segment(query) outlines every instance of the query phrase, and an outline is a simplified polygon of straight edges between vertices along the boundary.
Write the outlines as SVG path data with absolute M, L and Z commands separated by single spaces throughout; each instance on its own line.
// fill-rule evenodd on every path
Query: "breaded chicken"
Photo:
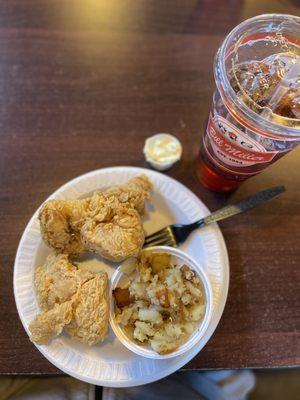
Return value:
M 89 207 L 89 213 L 90 217 L 83 226 L 81 230 L 81 236 L 86 249 L 101 255 L 105 258 L 114 261 L 121 261 L 129 257 L 138 255 L 144 243 L 144 232 L 141 219 L 139 213 L 133 208 L 129 208 L 128 204 L 120 203 L 117 197 L 111 194 L 108 196 L 104 193 L 96 192 L 91 199 Z
M 85 221 L 85 217 L 89 201 L 87 198 L 82 200 L 50 200 L 45 203 L 39 213 L 40 227 L 42 238 L 50 247 L 54 248 L 57 252 L 69 254 L 81 254 L 84 250 L 80 235 L 80 230 Z
M 59 335 L 62 331 L 65 325 L 70 324 L 73 314 L 72 301 L 68 301 L 61 304 L 56 304 L 52 309 L 48 311 L 44 311 L 38 314 L 33 321 L 29 324 L 29 329 L 31 333 L 30 339 L 31 341 L 41 345 L 49 342 L 49 340 Z
M 29 325 L 29 329 L 31 333 L 30 340 L 40 344 L 45 344 L 51 339 L 59 335 L 66 325 L 70 326 L 70 334 L 85 343 L 92 344 L 104 339 L 108 328 L 109 311 L 108 286 L 108 278 L 106 273 L 94 273 L 82 268 L 78 268 L 70 262 L 67 255 L 63 254 L 54 256 L 50 255 L 47 259 L 45 265 L 36 268 L 35 277 L 35 283 L 37 294 L 39 304 L 42 310 Z
M 135 209 L 140 213 L 142 213 L 144 209 L 145 201 L 150 199 L 150 190 L 152 185 L 146 175 L 141 175 L 132 179 L 125 184 L 116 186 L 109 189 L 105 191 L 106 196 L 110 197 L 112 196 L 118 199 L 120 203 Z
M 87 271 L 80 271 L 70 262 L 66 254 L 55 255 L 48 256 L 45 265 L 37 267 L 35 271 L 35 284 L 39 306 L 43 310 L 48 310 L 54 307 L 56 304 L 60 304 L 71 299 L 78 290 L 81 284 L 90 279 L 94 276 Z
M 51 200 L 45 203 L 39 214 L 42 237 L 47 244 L 58 252 L 62 252 L 72 255 L 76 255 L 86 251 L 93 251 L 112 261 L 120 261 L 131 256 L 137 256 L 144 243 L 144 233 L 140 216 L 144 209 L 145 200 L 149 199 L 151 184 L 147 177 L 143 175 L 135 178 L 123 185 L 117 186 L 104 191 L 96 191 L 92 197 L 81 200 Z
M 84 343 L 91 345 L 103 340 L 107 334 L 109 313 L 109 295 L 107 275 L 105 274 L 99 274 L 92 279 L 84 283 L 80 288 L 77 294 L 74 306 L 73 318 L 67 328 L 68 333 L 73 337 Z

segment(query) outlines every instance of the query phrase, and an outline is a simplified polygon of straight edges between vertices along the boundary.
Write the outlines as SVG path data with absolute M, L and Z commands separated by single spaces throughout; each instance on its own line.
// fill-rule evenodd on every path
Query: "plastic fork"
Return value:
M 285 186 L 277 186 L 257 193 L 246 198 L 236 203 L 224 207 L 219 210 L 214 212 L 208 216 L 190 224 L 172 224 L 146 237 L 145 240 L 144 247 L 162 245 L 175 247 L 184 242 L 191 233 L 195 230 L 206 226 L 210 224 L 233 216 L 248 210 L 273 199 L 285 191 Z

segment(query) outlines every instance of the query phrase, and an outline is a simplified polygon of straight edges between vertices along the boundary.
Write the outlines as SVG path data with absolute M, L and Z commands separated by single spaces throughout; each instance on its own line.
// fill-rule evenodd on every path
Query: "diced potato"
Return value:
M 153 327 L 150 323 L 148 323 L 141 321 L 137 321 L 137 323 L 145 333 L 146 334 L 149 336 L 154 336 L 155 332 L 154 328 Z
M 161 330 L 156 331 L 154 336 L 153 339 L 157 341 L 167 341 L 165 342 L 171 341 L 171 337 L 168 336 L 164 329 L 159 329 Z
M 134 309 L 133 310 L 132 306 L 127 307 L 128 306 L 124 307 L 121 313 L 117 317 L 117 322 L 124 326 L 127 325 L 133 313 Z
M 165 286 L 163 284 L 159 283 L 158 282 L 158 277 L 156 274 L 155 276 L 150 284 L 148 285 L 147 290 L 147 294 L 151 302 L 151 304 L 158 306 L 160 305 L 160 303 L 159 299 L 156 295 L 157 292 L 165 289 Z
M 152 273 L 153 272 L 151 266 L 151 259 L 150 255 L 146 253 L 147 254 L 142 254 L 137 265 L 137 269 L 140 275 L 142 283 L 143 282 L 148 282 L 153 278 Z
M 169 303 L 171 308 L 177 308 L 179 303 L 179 296 L 177 292 L 175 291 L 168 291 L 168 297 Z
M 188 293 L 186 292 L 182 295 L 181 300 L 184 305 L 187 305 L 191 303 L 192 299 L 191 293 Z
M 170 267 L 171 256 L 169 254 L 163 253 L 153 253 L 152 255 L 151 266 L 154 273 L 158 273 L 163 270 L 164 270 L 169 267 Z
M 137 326 L 137 327 L 134 328 L 133 337 L 141 342 L 147 341 L 150 338 L 140 329 L 141 328 Z M 137 321 L 136 322 L 137 324 Z
M 191 322 L 187 322 L 184 324 L 184 328 L 187 334 L 190 335 L 192 334 L 195 328 L 195 325 Z
M 184 294 L 185 288 L 183 278 L 180 269 L 176 267 L 177 268 L 169 269 L 167 271 L 165 280 L 167 287 L 168 290 L 176 290 L 176 292 L 180 295 Z
M 136 321 L 135 324 L 134 334 L 134 338 L 142 342 L 149 339 L 149 337 L 150 337 L 154 336 L 155 332 L 151 324 L 141 321 Z
M 119 287 L 117 287 L 117 288 L 113 290 L 113 296 L 114 296 L 117 307 L 121 308 L 127 306 L 132 303 L 132 298 L 131 300 L 129 289 L 123 289 Z
M 147 290 L 147 284 L 142 282 L 133 281 L 129 289 L 131 296 L 132 296 L 137 299 L 142 299 L 146 300 L 148 299 Z
M 143 308 L 139 309 L 138 317 L 141 321 L 145 321 L 155 323 L 153 324 L 158 324 L 162 323 L 162 318 L 161 314 L 154 308 L 153 307 L 146 309 L 147 308 Z
M 178 339 L 178 338 L 184 334 L 184 333 L 181 326 L 179 324 L 175 324 L 167 323 L 165 326 L 165 330 L 168 336 L 169 336 L 172 338 Z
M 147 253 L 142 253 L 139 258 L 138 266 L 137 267 L 137 268 L 139 272 L 141 268 L 146 268 L 150 267 L 151 263 L 151 254 Z
M 164 288 L 157 291 L 156 292 L 156 298 L 158 299 L 161 306 L 166 308 L 170 307 L 170 301 L 169 303 L 168 293 L 167 289 Z
M 186 320 L 189 316 L 189 314 L 188 307 L 183 305 L 183 304 L 181 301 L 179 309 L 179 313 L 181 318 L 181 320 Z
M 195 272 L 190 269 L 187 265 L 182 265 L 180 269 L 182 272 L 186 280 L 187 280 L 191 281 L 194 276 L 195 276 Z
M 121 323 L 122 319 L 122 313 L 116 313 L 115 318 L 115 322 L 117 323 Z
M 139 308 L 145 308 L 149 307 L 150 303 L 148 301 L 144 300 L 136 300 L 135 303 L 136 307 Z
M 160 354 L 167 354 L 172 352 L 176 350 L 179 345 L 179 344 L 176 340 L 172 342 L 173 341 L 169 341 L 163 340 L 163 341 L 152 339 L 151 341 L 150 339 L 151 348 L 152 346 L 153 350 Z
M 138 309 L 134 308 L 133 312 L 130 318 L 130 322 L 132 322 L 132 323 L 138 319 Z
M 201 282 L 198 276 L 196 275 L 192 278 L 192 282 L 195 286 L 199 286 L 201 283 L 199 282 Z
M 149 266 L 149 268 L 146 268 L 141 271 L 141 277 L 143 282 L 147 282 L 151 281 L 152 277 L 152 270 Z
M 191 294 L 195 299 L 201 299 L 203 295 L 202 296 L 202 291 L 197 287 L 193 285 L 190 281 L 186 281 L 185 284 L 187 288 Z
M 205 313 L 205 305 L 201 304 L 193 304 L 189 309 L 189 311 L 190 319 L 195 322 L 201 320 L 203 317 Z
M 166 283 L 168 288 L 170 289 L 177 283 L 176 276 L 168 271 L 168 273 L 166 275 L 165 281 Z

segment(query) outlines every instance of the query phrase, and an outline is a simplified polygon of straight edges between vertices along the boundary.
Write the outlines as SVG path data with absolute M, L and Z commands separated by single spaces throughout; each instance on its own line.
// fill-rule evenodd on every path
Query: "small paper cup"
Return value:
M 115 322 L 115 304 L 113 294 L 113 290 L 121 284 L 122 285 L 128 281 L 128 277 L 120 271 L 120 266 L 112 276 L 110 288 L 110 324 L 116 336 L 126 348 L 141 356 L 154 359 L 166 359 L 175 357 L 181 355 L 189 350 L 197 343 L 202 340 L 205 333 L 212 318 L 213 296 L 211 286 L 207 275 L 204 269 L 193 259 L 181 250 L 175 248 L 164 246 L 156 246 L 144 249 L 143 252 L 168 253 L 176 260 L 178 264 L 185 264 L 197 273 L 202 283 L 205 296 L 206 304 L 205 314 L 198 326 L 185 343 L 184 343 L 174 352 L 162 355 L 153 350 L 150 345 L 140 345 L 131 339 L 122 328 L 119 324 Z
M 146 139 L 145 144 L 143 150 L 146 160 L 154 169 L 161 171 L 167 170 L 167 169 L 171 168 L 174 164 L 180 160 L 182 153 L 182 146 L 179 140 L 174 136 L 170 134 L 166 133 L 159 133 Z M 173 160 L 167 161 L 157 161 L 150 157 L 150 148 L 152 143 L 157 139 L 164 139 L 162 138 L 167 137 L 173 141 L 176 142 L 179 147 L 180 150 L 178 155 L 174 156 Z

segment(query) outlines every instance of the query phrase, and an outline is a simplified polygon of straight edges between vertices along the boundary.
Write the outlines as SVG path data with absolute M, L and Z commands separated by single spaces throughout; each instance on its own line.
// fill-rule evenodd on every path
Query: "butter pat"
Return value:
M 182 146 L 178 139 L 172 135 L 165 133 L 160 133 L 155 135 L 148 138 L 145 142 L 143 151 L 147 162 L 154 168 L 161 171 L 169 168 L 176 162 L 181 158 L 182 152 Z

